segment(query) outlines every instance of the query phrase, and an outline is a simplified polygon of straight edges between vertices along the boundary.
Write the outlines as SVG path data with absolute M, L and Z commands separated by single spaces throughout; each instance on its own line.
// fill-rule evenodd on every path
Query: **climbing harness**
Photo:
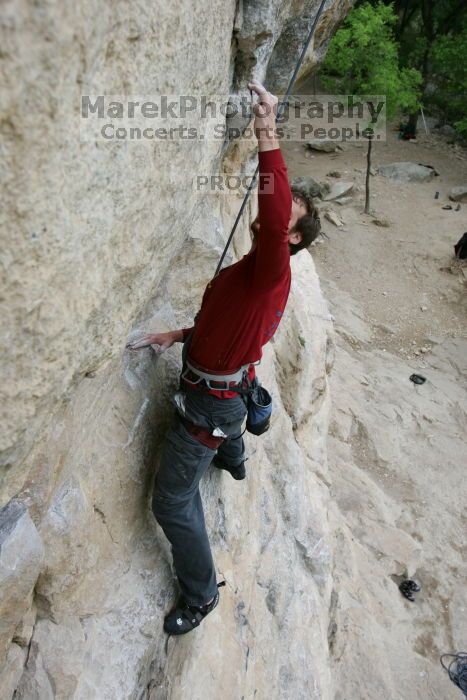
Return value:
M 182 370 L 180 379 L 193 388 L 202 390 L 231 391 L 235 389 L 241 393 L 248 387 L 248 370 L 251 365 L 257 366 L 261 363 L 261 359 L 244 365 L 238 369 L 229 372 L 221 371 L 217 372 L 200 366 L 188 357 L 190 347 L 192 338 L 192 332 L 184 342 L 182 353 Z
M 243 366 L 239 369 L 230 373 L 221 373 L 217 374 L 213 372 L 209 372 L 193 364 L 186 357 L 185 362 L 186 367 L 182 370 L 181 378 L 186 382 L 194 386 L 199 385 L 204 379 L 204 386 L 211 390 L 230 390 L 241 384 L 250 365 L 259 363 L 249 363 Z
M 197 441 L 211 449 L 217 450 L 227 437 L 216 435 L 208 428 L 194 424 L 185 417 L 181 415 L 178 416 L 180 420 L 189 434 L 193 436 Z
M 288 102 L 292 88 L 304 59 L 309 45 L 325 4 L 326 0 L 322 0 L 321 4 L 315 17 L 308 35 L 285 94 L 284 100 L 279 103 L 278 109 L 275 122 L 277 122 Z M 218 274 L 230 245 L 236 229 L 244 210 L 250 194 L 252 190 L 255 186 L 259 169 L 258 163 L 253 177 L 247 189 L 246 193 L 230 234 L 216 269 L 214 277 Z
M 184 382 L 193 388 L 206 391 L 212 390 L 223 391 L 227 390 L 237 393 L 242 397 L 247 409 L 247 420 L 245 429 L 241 434 L 229 439 L 238 439 L 247 431 L 258 436 L 269 430 L 272 411 L 272 399 L 269 393 L 260 383 L 256 376 L 250 381 L 248 374 L 249 364 L 232 373 L 224 374 L 209 373 L 193 364 L 185 357 L 181 377 Z M 216 450 L 227 436 L 216 433 L 191 423 L 185 416 L 185 394 L 179 390 L 173 397 L 184 426 L 198 441 Z

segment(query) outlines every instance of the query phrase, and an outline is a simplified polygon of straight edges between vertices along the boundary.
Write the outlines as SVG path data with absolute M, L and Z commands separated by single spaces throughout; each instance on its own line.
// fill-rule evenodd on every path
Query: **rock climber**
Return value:
M 262 348 L 273 336 L 284 312 L 291 284 L 290 256 L 309 246 L 321 230 L 318 212 L 308 194 L 289 186 L 286 168 L 275 129 L 278 99 L 256 80 L 247 85 L 258 97 L 253 107 L 255 135 L 258 141 L 259 165 L 258 215 L 251 225 L 253 243 L 250 252 L 237 262 L 223 269 L 207 285 L 194 326 L 165 333 L 148 334 L 127 344 L 131 350 L 157 344 L 161 353 L 177 342 L 183 342 L 183 367 L 179 390 L 173 398 L 178 410 L 174 423 L 166 437 L 152 497 L 152 510 L 171 545 L 174 565 L 180 588 L 180 595 L 173 609 L 165 616 L 164 631 L 174 635 L 190 632 L 216 607 L 219 599 L 218 584 L 206 528 L 199 488 L 200 480 L 210 464 L 227 471 L 238 481 L 245 477 L 245 450 L 240 431 L 247 412 L 245 398 L 235 390 L 246 380 L 251 384 L 256 376 L 254 364 L 261 358 Z M 262 190 L 262 179 L 267 178 L 270 186 Z

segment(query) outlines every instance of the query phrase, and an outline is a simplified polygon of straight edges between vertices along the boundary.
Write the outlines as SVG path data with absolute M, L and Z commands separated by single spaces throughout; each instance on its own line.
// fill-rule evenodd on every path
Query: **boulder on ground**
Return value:
M 352 191 L 354 187 L 354 183 L 352 182 L 341 181 L 335 183 L 331 186 L 329 191 L 324 198 L 325 201 L 336 200 L 341 197 L 347 195 Z
M 457 186 L 451 189 L 449 193 L 449 199 L 452 201 L 458 201 L 467 202 L 467 184 L 465 185 Z
M 376 217 L 372 219 L 372 223 L 380 227 L 389 227 L 391 226 L 391 222 L 387 219 L 383 217 Z
M 325 213 L 325 218 L 335 225 L 337 227 L 341 227 L 345 224 L 344 223 L 336 213 L 328 209 Z
M 438 128 L 439 124 L 439 120 L 437 117 L 429 116 L 425 114 L 425 122 L 424 124 L 423 118 L 420 113 L 417 120 L 416 130 L 425 133 L 425 123 L 428 131 Z
M 306 147 L 312 150 L 328 153 L 334 152 L 338 150 L 342 150 L 342 148 L 338 142 L 329 140 L 313 140 L 306 143 Z
M 384 177 L 388 177 L 399 182 L 421 182 L 430 181 L 435 175 L 434 169 L 416 163 L 408 162 L 396 162 L 379 166 L 378 173 Z
M 311 177 L 295 177 L 290 182 L 291 186 L 296 188 L 303 189 L 307 194 L 313 198 L 319 197 L 319 198 L 323 199 L 331 189 L 328 183 L 320 183 L 315 180 Z
M 445 124 L 439 128 L 439 133 L 448 138 L 455 138 L 459 135 L 455 128 L 448 124 Z

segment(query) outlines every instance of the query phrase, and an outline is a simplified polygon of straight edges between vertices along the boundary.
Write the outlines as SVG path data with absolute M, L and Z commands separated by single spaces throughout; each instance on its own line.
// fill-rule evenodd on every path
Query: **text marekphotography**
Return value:
M 80 106 L 80 140 L 88 142 L 98 141 L 115 143 L 124 142 L 154 142 L 175 141 L 182 142 L 205 141 L 221 141 L 239 139 L 256 139 L 251 97 L 242 96 L 214 96 L 194 95 L 126 96 L 102 95 L 82 95 Z M 283 104 L 279 95 L 280 114 L 274 129 L 279 140 L 305 142 L 314 140 L 361 141 L 370 138 L 381 141 L 386 140 L 386 96 L 320 95 L 293 95 Z

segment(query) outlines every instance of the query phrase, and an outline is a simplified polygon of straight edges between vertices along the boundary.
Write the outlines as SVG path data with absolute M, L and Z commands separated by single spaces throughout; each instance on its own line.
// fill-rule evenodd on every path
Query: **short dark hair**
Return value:
M 302 239 L 299 244 L 289 243 L 290 254 L 294 255 L 301 250 L 308 247 L 316 239 L 320 233 L 321 227 L 318 209 L 314 203 L 312 198 L 305 189 L 295 186 L 291 188 L 292 197 L 300 198 L 303 202 L 308 212 L 298 219 L 293 231 L 301 233 Z

